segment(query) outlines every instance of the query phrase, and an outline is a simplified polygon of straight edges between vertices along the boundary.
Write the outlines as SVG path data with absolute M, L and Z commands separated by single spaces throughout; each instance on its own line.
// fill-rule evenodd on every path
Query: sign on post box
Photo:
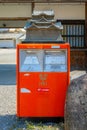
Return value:
M 20 117 L 63 117 L 64 115 L 64 109 L 66 93 L 69 84 L 70 62 L 70 47 L 68 43 L 62 44 L 42 44 L 44 43 L 38 44 L 34 44 L 31 43 L 27 44 L 21 44 L 17 45 L 17 116 Z

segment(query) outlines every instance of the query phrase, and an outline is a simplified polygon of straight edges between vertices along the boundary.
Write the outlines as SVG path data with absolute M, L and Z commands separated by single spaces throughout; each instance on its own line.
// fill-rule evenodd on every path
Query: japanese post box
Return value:
M 69 84 L 70 62 L 70 47 L 68 43 L 62 44 L 48 44 L 50 43 L 42 44 L 44 43 L 38 44 L 31 43 L 27 44 L 21 44 L 17 45 L 17 116 L 20 117 L 63 117 L 64 115 L 64 110 L 65 100 L 67 89 Z

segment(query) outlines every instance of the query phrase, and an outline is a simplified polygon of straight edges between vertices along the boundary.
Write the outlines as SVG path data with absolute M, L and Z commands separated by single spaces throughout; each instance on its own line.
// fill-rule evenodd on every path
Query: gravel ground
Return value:
M 21 129 L 22 130 L 22 128 L 26 128 L 25 127 L 25 120 L 27 119 L 22 120 L 24 119 L 18 120 L 18 118 L 16 116 L 16 89 L 15 85 L 11 86 L 13 85 L 8 85 L 10 86 L 6 85 L 7 86 L 0 85 L 0 130 L 17 130 L 17 128 L 21 128 Z
M 15 94 L 16 96 L 16 91 L 15 86 L 0 86 L 0 130 L 9 130 L 9 126 L 10 128 L 16 121 L 16 115 L 15 117 L 16 109 L 16 98 Z

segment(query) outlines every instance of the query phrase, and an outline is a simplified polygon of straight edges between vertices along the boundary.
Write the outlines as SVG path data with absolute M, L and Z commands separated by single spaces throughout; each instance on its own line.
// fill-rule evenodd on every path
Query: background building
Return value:
M 31 15 L 34 9 L 37 10 L 54 10 L 55 14 L 55 19 L 62 22 L 64 28 L 62 32 L 62 35 L 65 41 L 69 42 L 71 47 L 71 69 L 86 69 L 87 67 L 87 0 L 1 0 L 0 3 L 0 27 L 3 28 L 10 28 L 14 27 L 19 28 L 24 27 L 25 24 L 27 20 L 31 18 Z

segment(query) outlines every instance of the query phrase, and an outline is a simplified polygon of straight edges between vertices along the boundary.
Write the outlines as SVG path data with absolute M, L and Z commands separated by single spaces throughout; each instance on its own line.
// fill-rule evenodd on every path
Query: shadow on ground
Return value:
M 22 128 L 20 129 L 25 128 L 26 123 L 25 122 L 26 119 L 20 119 L 20 120 L 15 116 L 17 115 L 4 115 L 0 116 L 0 130 L 14 130 L 16 128 Z
M 59 126 L 57 127 L 61 126 L 61 122 L 63 125 L 63 118 L 19 118 L 15 115 L 3 115 L 5 116 L 0 116 L 0 130 L 20 130 L 18 129 L 23 130 L 25 130 L 27 126 L 28 122 L 29 124 L 32 123 L 35 127 L 36 125 L 36 127 L 41 125 L 41 126 L 45 125 L 43 126 L 48 126 L 49 129 L 49 126 L 53 126 L 56 125 L 56 127 Z M 63 130 L 62 128 L 61 130 Z
M 16 65 L 14 64 L 0 64 L 0 85 L 15 85 L 16 83 Z

